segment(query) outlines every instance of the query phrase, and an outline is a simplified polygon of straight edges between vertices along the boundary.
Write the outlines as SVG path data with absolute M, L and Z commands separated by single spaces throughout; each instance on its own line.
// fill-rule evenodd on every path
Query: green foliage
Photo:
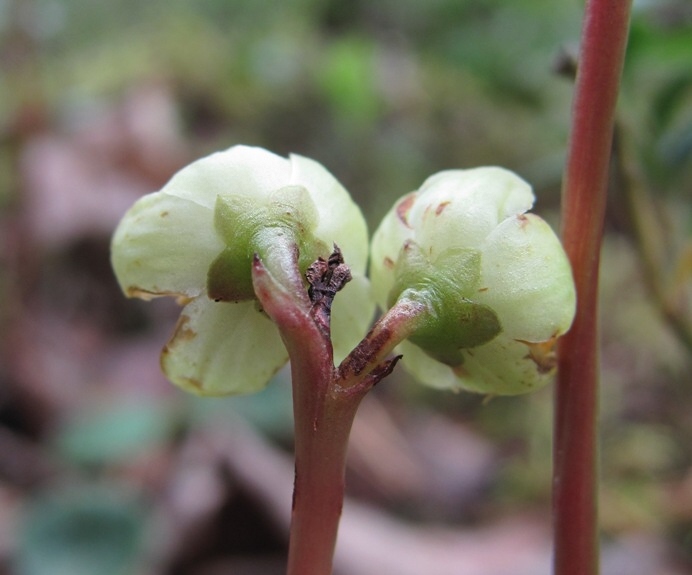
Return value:
M 692 51 L 692 24 L 684 17 L 686 2 L 673 1 L 640 9 L 633 19 L 623 80 L 624 118 L 638 142 L 640 151 L 640 160 L 647 169 L 645 174 L 652 184 L 660 187 L 672 194 L 679 195 L 682 191 L 679 186 L 692 172 L 692 76 L 690 72 L 690 55 Z M 646 122 L 635 121 L 635 117 L 646 117 Z
M 244 396 L 208 399 L 190 398 L 191 404 L 191 420 L 194 425 L 203 426 L 209 425 L 215 422 L 223 423 L 237 418 L 253 426 L 263 434 L 283 443 L 287 442 L 293 436 L 293 412 L 290 380 L 287 371 L 280 371 L 265 389 L 255 394 Z
M 351 126 L 362 127 L 370 124 L 377 119 L 378 111 L 382 108 L 376 85 L 375 46 L 369 38 L 351 37 L 337 40 L 330 44 L 322 58 L 321 69 L 318 76 L 318 82 L 335 115 L 341 119 L 344 128 Z
M 96 410 L 78 415 L 74 420 L 68 422 L 60 431 L 56 440 L 56 447 L 65 457 L 79 464 L 92 465 L 114 464 L 125 461 L 145 452 L 170 437 L 175 421 L 169 408 L 159 403 L 145 402 L 112 405 L 102 410 Z
M 126 575 L 132 572 L 142 545 L 143 527 L 141 512 L 133 501 L 119 493 L 117 489 L 104 487 L 99 489 L 89 488 L 56 493 L 49 497 L 37 500 L 28 513 L 21 536 L 21 546 L 16 562 L 16 572 L 20 575 L 92 575 L 96 573 L 103 575 Z

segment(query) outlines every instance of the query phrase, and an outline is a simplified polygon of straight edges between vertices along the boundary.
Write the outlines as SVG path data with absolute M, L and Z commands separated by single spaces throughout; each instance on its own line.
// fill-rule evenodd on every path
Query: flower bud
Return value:
M 533 205 L 534 197 L 529 185 L 513 173 L 495 166 L 466 170 L 455 170 L 438 173 L 427 180 L 419 190 L 400 199 L 385 217 L 373 238 L 371 254 L 371 282 L 376 301 L 386 310 L 402 300 L 413 300 L 425 304 L 428 311 L 413 335 L 401 345 L 405 367 L 424 383 L 441 388 L 461 388 L 489 394 L 520 394 L 537 388 L 549 381 L 554 365 L 552 349 L 555 339 L 569 329 L 575 310 L 575 292 L 569 263 L 558 239 L 548 225 L 538 216 L 524 213 Z

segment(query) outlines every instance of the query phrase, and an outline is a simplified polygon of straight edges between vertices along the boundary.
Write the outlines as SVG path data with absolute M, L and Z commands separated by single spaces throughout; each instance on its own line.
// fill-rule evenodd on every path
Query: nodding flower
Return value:
M 495 166 L 471 169 L 443 171 L 427 179 L 419 190 L 400 198 L 385 217 L 374 235 L 371 248 L 370 277 L 375 300 L 385 310 L 401 302 L 413 301 L 426 306 L 423 320 L 412 335 L 399 346 L 405 368 L 423 383 L 440 388 L 463 389 L 482 393 L 512 395 L 532 391 L 550 381 L 555 365 L 554 345 L 557 338 L 568 330 L 574 317 L 576 297 L 570 264 L 558 239 L 545 220 L 528 212 L 535 199 L 530 185 L 510 171 Z
M 368 236 L 364 217 L 343 186 L 318 162 L 295 154 L 286 159 L 261 148 L 236 146 L 198 160 L 179 171 L 160 191 L 141 197 L 123 217 L 111 241 L 112 264 L 121 287 L 127 296 L 146 299 L 171 295 L 184 305 L 176 329 L 161 355 L 163 371 L 174 384 L 199 395 L 222 395 L 254 392 L 264 387 L 273 374 L 289 360 L 276 326 L 258 306 L 253 287 L 251 270 L 253 258 L 258 255 L 278 282 L 291 290 L 290 267 L 298 267 L 302 275 L 317 258 L 327 258 L 336 243 L 346 257 L 353 278 L 333 305 L 332 332 L 335 357 L 342 358 L 359 341 L 369 325 L 374 310 L 365 273 L 368 250 Z

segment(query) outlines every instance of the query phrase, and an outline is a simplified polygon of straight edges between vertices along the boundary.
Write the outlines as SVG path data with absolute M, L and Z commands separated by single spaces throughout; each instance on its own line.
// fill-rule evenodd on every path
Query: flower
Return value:
M 200 159 L 180 170 L 160 191 L 140 198 L 124 216 L 112 238 L 112 265 L 124 294 L 145 299 L 161 296 L 174 296 L 185 306 L 172 336 L 162 351 L 161 366 L 172 383 L 199 395 L 220 395 L 252 392 L 262 388 L 288 358 L 276 327 L 259 308 L 253 291 L 251 271 L 252 258 L 257 253 L 279 281 L 298 250 L 301 273 L 318 257 L 328 258 L 335 243 L 344 253 L 354 277 L 333 303 L 332 328 L 335 356 L 340 359 L 358 342 L 371 319 L 375 304 L 371 304 L 365 275 L 368 247 L 367 228 L 361 212 L 340 183 L 318 162 L 295 154 L 286 159 L 260 148 L 236 146 Z
M 569 329 L 575 312 L 575 291 L 569 263 L 560 243 L 548 224 L 536 215 L 525 213 L 533 206 L 534 196 L 529 185 L 510 171 L 495 166 L 474 169 L 445 171 L 428 178 L 419 190 L 401 198 L 387 214 L 373 237 L 370 270 L 374 298 L 385 310 L 400 301 L 411 300 L 425 303 L 427 311 L 420 326 L 400 347 L 404 366 L 419 380 L 434 387 L 470 390 L 483 393 L 512 395 L 531 391 L 548 382 L 555 363 L 552 351 L 555 340 Z

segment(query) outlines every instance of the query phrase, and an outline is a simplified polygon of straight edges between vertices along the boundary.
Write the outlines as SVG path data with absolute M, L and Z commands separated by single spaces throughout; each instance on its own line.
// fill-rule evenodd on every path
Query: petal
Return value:
M 395 267 L 402 248 L 407 241 L 413 237 L 413 230 L 407 225 L 407 214 L 416 197 L 415 192 L 402 197 L 385 216 L 373 236 L 371 250 L 370 273 L 373 297 L 382 309 L 386 309 L 390 291 L 395 284 Z
M 316 161 L 297 155 L 290 155 L 291 171 L 290 184 L 305 187 L 310 193 L 319 213 L 319 221 L 314 235 L 328 246 L 336 243 L 344 254 L 345 260 L 354 273 L 364 273 L 368 255 L 368 235 L 366 223 L 362 213 L 347 191 L 329 171 Z
M 408 341 L 401 344 L 399 349 L 403 355 L 402 364 L 407 371 L 423 384 L 439 389 L 462 390 L 493 395 L 516 395 L 534 391 L 550 382 L 552 378 L 552 363 L 534 355 L 529 345 L 509 338 L 501 334 L 489 343 L 476 348 L 461 350 L 465 362 L 459 368 L 452 368 L 433 359 L 418 347 Z
M 332 339 L 334 350 L 335 365 L 339 364 L 363 338 L 372 322 L 375 306 L 370 296 L 370 287 L 368 279 L 362 275 L 354 275 L 352 279 L 335 297 L 332 309 Z
M 535 197 L 529 184 L 510 170 L 494 166 L 487 166 L 463 170 L 448 170 L 437 173 L 427 179 L 420 188 L 420 193 L 428 197 L 458 198 L 468 202 L 483 203 L 493 207 L 498 221 L 529 210 L 533 205 Z
M 171 381 L 187 391 L 206 396 L 252 393 L 263 388 L 274 374 L 287 362 L 288 356 L 275 325 L 251 302 L 231 303 L 215 302 L 202 295 L 186 306 L 183 310 L 174 334 L 163 350 L 161 361 L 164 372 Z
M 537 215 L 527 214 L 508 218 L 490 234 L 481 249 L 481 286 L 475 301 L 486 304 L 495 310 L 499 317 L 505 334 L 512 338 L 535 342 L 543 341 L 567 331 L 574 317 L 576 297 L 570 266 L 560 242 L 548 224 Z
M 214 229 L 212 210 L 193 201 L 170 195 L 163 191 L 140 198 L 124 216 L 115 232 L 111 247 L 112 264 L 120 286 L 128 296 L 151 297 L 162 295 L 181 295 L 187 297 L 195 297 L 204 291 L 208 268 L 224 246 Z
M 550 382 L 552 378 L 554 363 L 537 358 L 526 343 L 514 340 L 504 334 L 500 335 L 487 344 L 472 349 L 462 350 L 464 361 L 462 368 L 458 371 L 460 386 L 470 391 L 498 395 L 515 395 L 532 392 Z
M 286 185 L 289 181 L 291 168 L 288 160 L 261 148 L 244 146 L 234 146 L 225 151 L 217 152 L 191 163 L 176 174 L 162 190 L 172 195 L 192 201 L 213 210 L 216 204 L 216 198 L 220 195 L 232 196 L 238 200 L 245 199 L 251 202 L 264 202 L 272 192 Z
M 496 226 L 507 217 L 524 212 L 533 206 L 534 196 L 529 184 L 510 171 L 496 167 L 482 167 L 468 170 L 452 170 L 439 173 L 429 178 L 421 187 L 409 217 L 409 223 L 415 230 L 416 241 L 428 252 L 431 259 L 435 258 L 440 251 L 452 247 L 476 248 Z
M 408 372 L 421 383 L 434 388 L 441 389 L 460 389 L 460 384 L 452 368 L 442 363 L 435 360 L 429 356 L 415 344 L 405 341 L 396 350 L 403 355 L 402 364 L 406 370 Z

